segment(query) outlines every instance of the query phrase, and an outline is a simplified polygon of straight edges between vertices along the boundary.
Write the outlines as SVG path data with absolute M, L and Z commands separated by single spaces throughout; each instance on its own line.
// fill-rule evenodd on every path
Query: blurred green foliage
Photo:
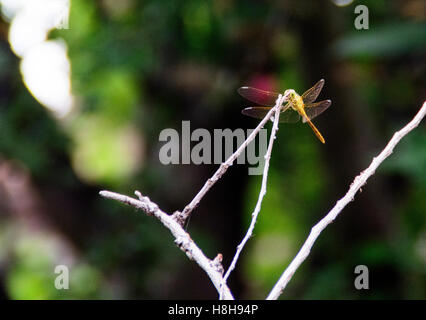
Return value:
M 1 239 L 14 232 L 16 223 L 26 225 L 28 215 L 39 221 L 52 220 L 48 234 L 42 237 L 31 226 L 13 236 L 18 241 L 8 241 L 0 258 L 4 262 L 7 297 L 17 299 L 157 298 L 216 298 L 206 276 L 173 245 L 171 236 L 157 222 L 121 205 L 99 198 L 96 191 L 107 188 L 129 194 L 135 189 L 141 190 L 168 212 L 182 209 L 217 166 L 162 166 L 158 159 L 158 132 L 167 127 L 180 128 L 181 120 L 191 120 L 192 128 L 253 128 L 257 123 L 238 114 L 245 102 L 238 99 L 235 89 L 243 85 L 257 85 L 274 91 L 291 88 L 301 93 L 323 76 L 327 84 L 320 98 L 334 100 L 331 109 L 316 121 L 328 144 L 321 146 L 305 124 L 281 126 L 274 147 L 266 194 L 254 235 L 231 277 L 231 285 L 243 298 L 263 298 L 298 251 L 311 228 L 346 191 L 351 181 L 384 146 L 394 132 L 410 120 L 425 98 L 425 22 L 421 12 L 411 9 L 419 1 L 363 1 L 370 11 L 370 30 L 357 31 L 353 25 L 355 2 L 346 7 L 334 6 L 331 1 L 200 1 L 72 0 L 68 30 L 52 30 L 49 38 L 64 38 L 72 68 L 72 90 L 76 100 L 74 109 L 66 119 L 57 119 L 35 101 L 23 84 L 19 69 L 19 59 L 9 51 L 4 33 L 0 54 L 1 79 L 0 124 L 0 163 L 18 163 L 28 175 L 33 192 L 42 204 L 25 210 L 24 218 L 6 188 L 5 175 L 0 176 L 0 195 L 8 195 L 11 202 L 0 200 Z M 291 281 L 282 298 L 344 299 L 425 298 L 426 286 L 426 130 L 423 124 L 402 141 L 373 178 L 380 182 L 369 182 L 343 215 L 321 235 L 310 256 Z M 219 183 L 199 207 L 190 226 L 191 235 L 210 257 L 225 251 L 225 262 L 229 261 L 247 226 L 259 192 L 261 176 L 246 177 L 246 168 L 234 165 L 233 177 Z M 58 291 L 53 287 L 55 265 L 61 264 L 64 254 L 72 257 L 70 291 Z M 371 270 L 371 290 L 364 292 L 353 288 L 354 268 L 361 263 Z M 385 228 L 377 227 L 379 219 Z

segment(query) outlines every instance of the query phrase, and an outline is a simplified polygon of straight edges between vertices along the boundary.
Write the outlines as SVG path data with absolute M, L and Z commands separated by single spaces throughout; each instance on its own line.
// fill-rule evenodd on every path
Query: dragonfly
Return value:
M 319 131 L 312 122 L 311 120 L 325 111 L 331 104 L 331 100 L 325 100 L 317 102 L 314 102 L 319 95 L 324 85 L 325 80 L 321 78 L 316 84 L 301 95 L 297 94 L 293 89 L 288 89 L 283 94 L 288 96 L 286 105 L 281 110 L 279 122 L 292 123 L 298 122 L 301 118 L 303 123 L 307 122 L 319 140 L 325 144 L 325 140 Z M 238 89 L 238 93 L 243 97 L 250 101 L 260 105 L 246 108 L 242 110 L 242 114 L 259 119 L 263 119 L 273 106 L 274 107 L 279 96 L 279 93 L 261 90 L 253 87 L 249 87 L 245 86 Z

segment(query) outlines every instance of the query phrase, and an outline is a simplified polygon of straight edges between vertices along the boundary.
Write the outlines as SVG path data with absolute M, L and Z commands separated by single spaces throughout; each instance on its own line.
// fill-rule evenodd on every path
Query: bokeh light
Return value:
M 3 15 L 12 21 L 9 31 L 9 41 L 12 49 L 16 55 L 22 58 L 21 65 L 21 70 L 24 82 L 33 96 L 44 106 L 53 112 L 57 117 L 63 117 L 70 112 L 73 104 L 73 98 L 71 93 L 70 72 L 70 63 L 66 53 L 66 43 L 60 40 L 52 41 L 46 41 L 50 29 L 66 26 L 69 9 L 69 0 L 42 0 L 20 1 L 0 0 Z

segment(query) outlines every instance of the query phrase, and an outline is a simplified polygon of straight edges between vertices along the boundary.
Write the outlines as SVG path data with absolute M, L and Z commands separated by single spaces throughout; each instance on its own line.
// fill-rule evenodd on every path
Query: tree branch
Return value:
M 248 239 L 251 237 L 260 208 L 262 200 L 266 192 L 267 173 L 269 168 L 269 161 L 271 156 L 272 148 L 278 126 L 279 116 L 283 102 L 287 101 L 287 95 L 279 95 L 275 105 L 267 114 L 240 147 L 224 162 L 210 179 L 208 179 L 204 186 L 182 212 L 176 211 L 173 215 L 169 215 L 164 212 L 154 203 L 147 197 L 143 197 L 139 191 L 135 192 L 139 200 L 120 194 L 108 191 L 100 191 L 101 196 L 127 204 L 143 211 L 148 215 L 157 217 L 164 226 L 170 230 L 175 239 L 175 243 L 186 253 L 189 258 L 195 260 L 203 270 L 207 273 L 220 295 L 220 299 L 234 299 L 232 294 L 229 288 L 226 284 L 226 280 L 234 269 L 240 253 Z M 265 155 L 265 167 L 263 173 L 262 186 L 257 205 L 252 215 L 252 221 L 248 231 L 242 242 L 238 247 L 236 254 L 224 280 L 222 276 L 224 271 L 222 264 L 222 255 L 218 254 L 214 260 L 209 260 L 198 247 L 182 227 L 192 211 L 218 179 L 219 180 L 233 162 L 256 136 L 266 123 L 272 116 L 275 111 L 275 118 L 267 152 Z
M 207 274 L 216 288 L 218 292 L 223 293 L 224 298 L 228 300 L 234 300 L 233 296 L 230 290 L 226 285 L 222 286 L 222 282 L 223 268 L 221 264 L 222 257 L 221 253 L 213 260 L 208 259 L 183 228 L 173 215 L 169 215 L 159 209 L 158 205 L 153 202 L 147 197 L 143 197 L 140 192 L 136 191 L 135 194 L 138 196 L 139 200 L 120 194 L 108 191 L 100 191 L 99 194 L 106 198 L 115 200 L 131 206 L 137 209 L 144 211 L 147 215 L 156 217 L 167 229 L 169 229 L 175 239 L 175 242 L 178 246 L 190 259 L 195 261 Z
M 210 189 L 222 176 L 233 163 L 235 160 L 247 146 L 255 137 L 264 126 L 271 117 L 276 110 L 276 105 L 266 115 L 259 124 L 247 138 L 235 152 L 223 163 L 220 166 L 213 176 L 206 181 L 204 185 L 197 194 L 192 200 L 184 209 L 181 213 L 178 213 L 180 221 L 185 221 L 204 196 Z M 281 103 L 287 100 L 287 96 L 284 96 Z M 280 98 L 278 98 L 277 103 L 278 101 Z
M 267 298 L 269 300 L 274 300 L 279 297 L 294 274 L 302 263 L 308 256 L 313 245 L 320 234 L 330 223 L 332 223 L 349 202 L 353 201 L 356 193 L 367 181 L 370 176 L 374 175 L 375 171 L 386 158 L 392 154 L 394 148 L 404 136 L 417 127 L 426 114 L 426 100 L 416 116 L 403 128 L 394 134 L 392 138 L 380 154 L 374 158 L 369 167 L 362 172 L 355 178 L 345 196 L 339 200 L 329 213 L 313 227 L 307 239 L 294 259 L 283 273 L 280 278 L 271 291 Z

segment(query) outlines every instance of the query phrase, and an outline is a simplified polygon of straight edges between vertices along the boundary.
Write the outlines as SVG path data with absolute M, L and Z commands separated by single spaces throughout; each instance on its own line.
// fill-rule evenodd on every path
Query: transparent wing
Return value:
M 325 100 L 318 102 L 309 104 L 305 104 L 305 112 L 309 118 L 311 120 L 319 115 L 327 109 L 331 104 L 331 100 Z M 305 123 L 307 121 L 305 117 L 301 120 Z
M 249 107 L 242 110 L 242 114 L 255 118 L 259 119 L 263 119 L 270 110 L 272 108 L 268 107 L 265 107 L 257 106 L 255 107 Z M 289 109 L 287 104 L 283 109 L 282 114 L 281 112 L 279 122 L 282 123 L 294 123 L 299 121 L 300 120 L 300 116 L 297 112 L 290 108 Z
M 282 123 L 295 123 L 299 121 L 300 120 L 300 116 L 298 112 L 294 110 L 287 104 L 283 109 L 284 111 L 281 112 L 279 122 Z
M 259 119 L 263 119 L 266 115 L 271 109 L 271 107 L 262 107 L 258 106 L 260 107 L 249 107 L 242 110 L 242 114 L 246 115 L 247 116 Z
M 314 102 L 316 100 L 324 85 L 325 81 L 324 79 L 321 79 L 311 88 L 307 90 L 307 91 L 303 93 L 302 97 L 305 104 Z
M 266 91 L 251 87 L 242 87 L 238 89 L 238 93 L 243 97 L 253 102 L 261 105 L 270 106 L 275 106 L 276 101 L 279 95 L 278 93 Z

